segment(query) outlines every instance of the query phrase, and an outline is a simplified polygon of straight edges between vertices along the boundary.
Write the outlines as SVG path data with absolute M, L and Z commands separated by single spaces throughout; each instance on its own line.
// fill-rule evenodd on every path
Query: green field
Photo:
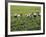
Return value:
M 41 28 L 41 16 L 39 15 L 41 11 L 41 7 L 39 6 L 19 6 L 11 5 L 10 8 L 11 20 L 11 31 L 27 31 L 36 30 L 40 30 Z M 34 15 L 35 12 L 36 15 Z M 18 16 L 19 15 L 21 16 Z

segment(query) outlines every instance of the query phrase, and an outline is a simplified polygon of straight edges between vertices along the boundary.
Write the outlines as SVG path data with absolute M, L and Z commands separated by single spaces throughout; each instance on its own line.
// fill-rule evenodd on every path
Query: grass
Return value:
M 36 30 L 40 30 L 41 28 L 41 16 L 37 13 L 39 13 L 41 12 L 41 8 L 38 6 L 19 6 L 11 5 L 10 9 L 11 11 L 11 31 L 25 31 Z M 36 15 L 33 14 L 36 13 Z M 30 14 L 30 16 L 26 16 L 29 15 Z M 19 15 L 21 16 L 18 16 Z

